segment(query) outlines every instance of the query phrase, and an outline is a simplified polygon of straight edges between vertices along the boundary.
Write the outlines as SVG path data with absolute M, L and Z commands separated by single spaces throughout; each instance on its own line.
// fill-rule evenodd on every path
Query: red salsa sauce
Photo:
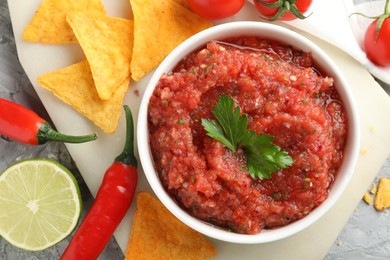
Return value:
M 264 230 L 286 225 L 304 217 L 325 200 L 342 161 L 345 142 L 347 135 L 347 117 L 341 100 L 333 84 L 333 79 L 320 74 L 313 61 L 310 53 L 306 53 L 272 40 L 253 37 L 239 37 L 220 41 L 211 41 L 203 48 L 188 55 L 169 73 L 162 76 L 149 102 L 148 121 L 150 144 L 155 166 L 165 188 L 185 210 L 197 218 L 237 233 L 256 234 Z M 253 179 L 248 172 L 243 150 L 233 153 L 219 142 L 207 136 L 200 119 L 215 119 L 211 111 L 223 92 L 233 98 L 236 106 L 240 106 L 241 112 L 247 115 L 250 129 L 260 133 L 269 134 L 275 137 L 274 143 L 290 154 L 294 161 L 292 166 L 272 174 L 270 179 Z

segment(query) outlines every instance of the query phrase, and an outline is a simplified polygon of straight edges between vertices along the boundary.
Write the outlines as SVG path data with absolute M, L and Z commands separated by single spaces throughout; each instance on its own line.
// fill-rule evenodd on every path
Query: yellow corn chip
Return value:
M 376 194 L 377 192 L 377 187 L 375 183 L 373 183 L 371 188 L 370 191 L 371 194 Z
M 374 202 L 374 206 L 376 210 L 380 211 L 390 207 L 390 179 L 385 178 L 381 178 L 378 185 L 377 192 Z
M 131 67 L 132 78 L 136 81 L 140 79 L 147 73 L 154 69 L 173 49 L 186 39 L 200 31 L 212 26 L 212 23 L 200 17 L 184 7 L 175 2 L 168 0 L 130 0 L 133 12 L 134 20 L 134 46 Z
M 96 88 L 100 98 L 103 100 L 109 99 L 111 95 L 119 86 L 125 80 L 130 77 L 130 65 L 133 47 L 133 21 L 120 18 L 111 17 L 104 15 L 96 15 L 86 14 L 79 12 L 72 12 L 67 15 L 67 20 L 74 32 L 83 50 L 90 65 Z
M 72 30 L 66 21 L 66 16 L 69 11 L 80 11 L 101 14 L 105 14 L 104 8 L 100 0 L 43 0 L 38 10 L 33 17 L 29 25 L 28 24 L 23 33 L 23 38 L 28 41 L 33 42 L 39 42 L 47 44 L 58 44 L 77 43 L 77 41 Z
M 216 255 L 214 246 L 199 233 L 190 228 L 181 222 L 175 217 L 155 198 L 147 192 L 140 192 L 137 196 L 137 209 L 135 213 L 129 242 L 125 259 L 150 260 L 158 259 L 171 260 L 181 259 L 192 260 L 190 259 L 198 260 L 211 258 Z
M 38 82 L 44 87 L 51 91 L 60 99 L 71 106 L 81 114 L 88 118 L 104 131 L 109 134 L 114 132 L 118 124 L 122 108 L 123 99 L 129 85 L 129 78 L 123 82 L 119 88 L 115 91 L 110 99 L 105 102 L 98 97 L 88 62 L 85 60 L 83 61 L 61 69 L 44 74 L 38 78 Z
M 371 205 L 373 201 L 372 197 L 366 192 L 363 197 L 363 199 L 367 204 Z

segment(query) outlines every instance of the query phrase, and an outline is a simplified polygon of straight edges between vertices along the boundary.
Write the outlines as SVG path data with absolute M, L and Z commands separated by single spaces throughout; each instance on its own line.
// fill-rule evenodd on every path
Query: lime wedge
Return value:
M 6 240 L 13 245 L 20 248 L 31 251 L 36 251 L 43 250 L 58 243 L 70 234 L 75 228 L 80 217 L 81 209 L 81 200 L 80 191 L 77 182 L 70 171 L 57 162 L 46 159 L 31 159 L 18 162 L 12 165 L 3 172 L 0 176 L 0 235 Z

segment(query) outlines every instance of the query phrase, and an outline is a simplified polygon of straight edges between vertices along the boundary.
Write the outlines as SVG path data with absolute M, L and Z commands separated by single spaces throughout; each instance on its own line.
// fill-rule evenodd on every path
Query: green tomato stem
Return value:
M 375 29 L 375 42 L 377 41 L 381 27 L 382 27 L 383 23 L 386 19 L 390 18 L 390 13 L 388 9 L 390 0 L 386 0 L 384 8 L 384 13 L 380 15 L 374 16 L 368 16 L 362 13 L 358 12 L 357 12 L 350 14 L 350 16 L 355 15 L 360 15 L 369 19 L 377 19 L 377 23 Z
M 266 2 L 264 2 L 261 0 L 256 0 L 259 4 L 269 7 L 275 8 L 282 7 L 283 5 L 283 0 L 278 0 L 275 2 L 270 3 Z
M 298 1 L 296 0 L 278 0 L 272 3 L 264 2 L 261 0 L 254 0 L 258 3 L 264 6 L 272 8 L 278 8 L 278 9 L 276 13 L 273 17 L 269 18 L 261 17 L 269 21 L 275 21 L 279 19 L 281 17 L 287 12 L 289 12 L 299 19 L 304 19 L 308 18 L 311 14 L 308 16 L 304 16 L 299 10 L 294 3 Z
M 285 3 L 284 1 L 284 8 L 289 11 L 290 11 L 290 2 L 286 1 Z
M 375 30 L 376 30 L 375 35 L 375 42 L 376 42 L 379 36 L 379 33 L 384 21 L 390 17 L 390 13 L 388 12 L 389 0 L 386 0 L 385 6 L 384 9 L 384 13 L 378 17 L 378 19 Z

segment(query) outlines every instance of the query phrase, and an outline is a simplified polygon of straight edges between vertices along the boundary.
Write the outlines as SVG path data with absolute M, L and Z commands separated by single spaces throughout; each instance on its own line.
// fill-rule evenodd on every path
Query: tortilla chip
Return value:
M 134 46 L 131 67 L 132 78 L 136 81 L 140 79 L 147 73 L 154 69 L 172 50 L 189 37 L 203 30 L 212 26 L 212 23 L 200 17 L 184 7 L 170 0 L 130 0 L 134 17 Z
M 371 205 L 373 201 L 372 197 L 366 192 L 363 197 L 363 199 L 367 204 Z
M 135 213 L 129 242 L 125 259 L 149 260 L 156 259 L 173 260 L 180 259 L 193 260 L 207 259 L 216 255 L 214 246 L 204 238 L 204 236 L 185 225 L 170 213 L 163 205 L 163 204 L 147 192 L 140 192 L 137 197 L 137 209 Z
M 378 185 L 377 192 L 374 202 L 374 206 L 376 210 L 380 211 L 390 207 L 390 179 L 385 178 L 381 178 Z
M 96 88 L 100 98 L 103 100 L 109 99 L 112 94 L 130 75 L 130 65 L 133 47 L 133 21 L 120 18 L 111 17 L 104 15 L 95 15 L 78 12 L 72 12 L 67 15 L 67 20 L 74 32 L 83 50 L 90 65 Z
M 71 106 L 81 114 L 88 118 L 104 131 L 109 134 L 113 133 L 117 127 L 122 109 L 123 99 L 129 86 L 129 78 L 115 91 L 110 99 L 105 102 L 98 97 L 88 62 L 85 60 L 83 61 L 55 71 L 47 73 L 39 77 L 37 81 L 44 87 L 52 92 L 60 99 Z
M 374 195 L 377 193 L 377 187 L 375 183 L 373 183 L 371 189 L 370 188 L 370 193 Z
M 100 0 L 43 0 L 38 10 L 33 17 L 29 25 L 28 24 L 23 33 L 23 38 L 28 41 L 33 42 L 39 42 L 47 44 L 60 44 L 77 43 L 77 39 L 74 35 L 72 30 L 66 21 L 66 16 L 69 11 L 79 11 L 104 15 L 105 13 L 104 7 Z

